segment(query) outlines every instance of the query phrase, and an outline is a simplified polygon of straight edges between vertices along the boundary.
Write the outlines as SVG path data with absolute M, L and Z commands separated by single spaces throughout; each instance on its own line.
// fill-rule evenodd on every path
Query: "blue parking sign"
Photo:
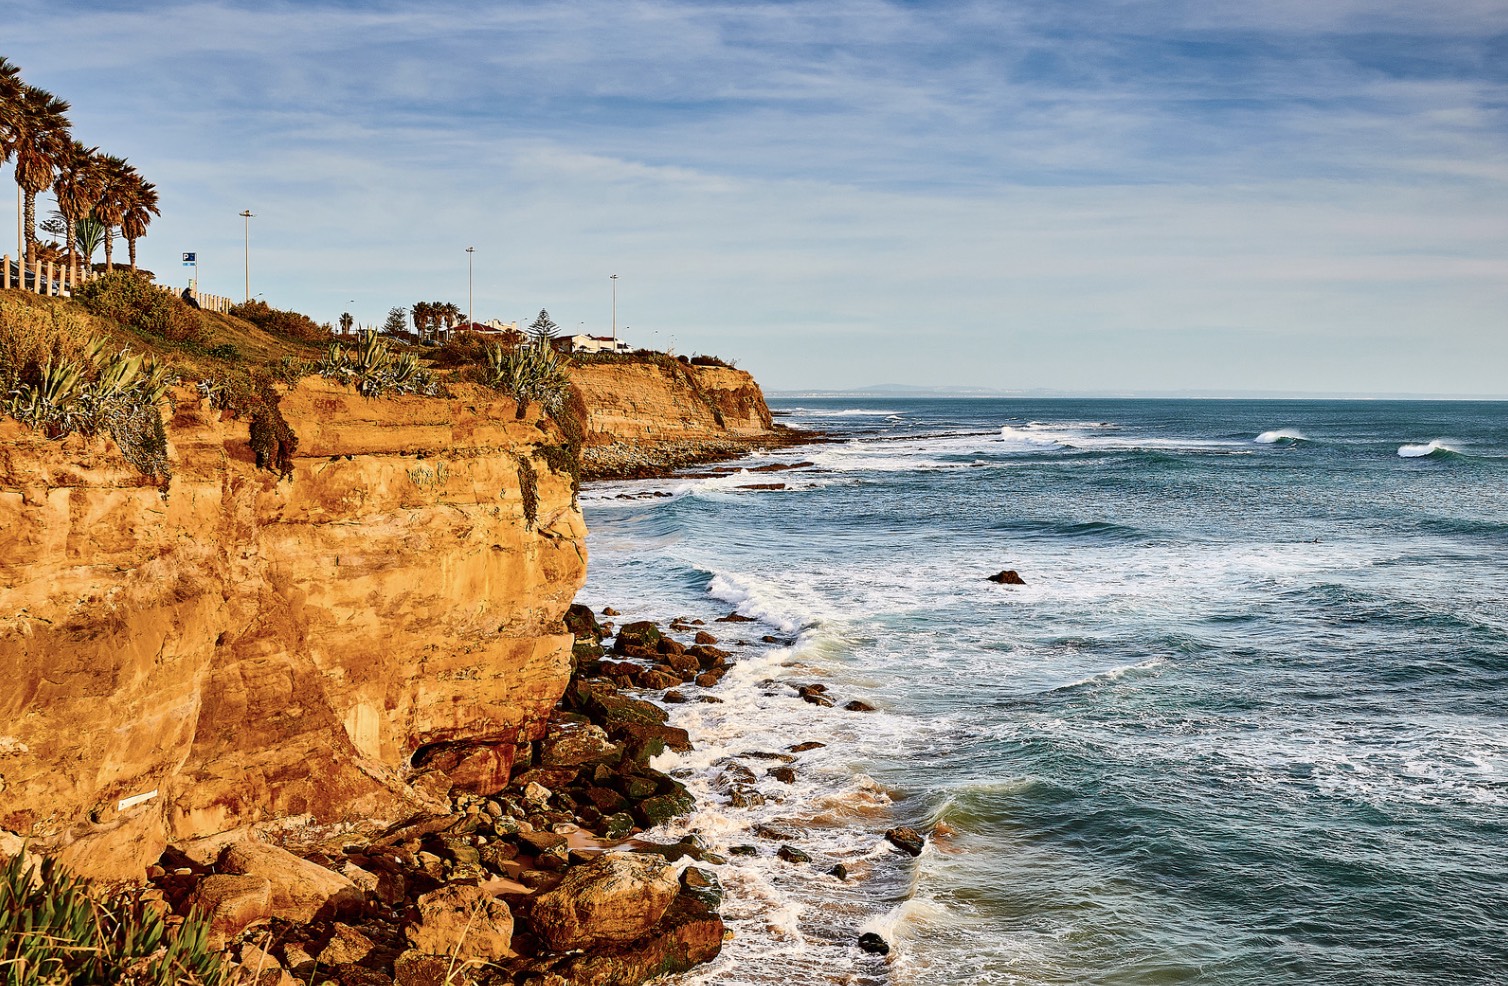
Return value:
M 182 255 L 182 261 L 185 266 L 196 264 L 196 252 L 184 252 Z

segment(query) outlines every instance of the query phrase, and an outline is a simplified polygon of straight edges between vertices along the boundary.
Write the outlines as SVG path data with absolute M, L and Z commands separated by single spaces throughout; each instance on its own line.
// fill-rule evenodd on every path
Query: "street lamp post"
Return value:
M 246 302 L 250 302 L 251 298 L 249 290 L 249 219 L 253 217 L 253 213 L 248 210 L 243 210 L 240 214 L 243 218 L 244 251 L 243 255 L 244 277 L 244 291 Z
M 618 276 L 616 273 L 609 276 L 612 283 L 612 323 L 613 351 L 616 352 L 617 348 L 616 315 L 616 282 Z
M 474 247 L 469 245 L 466 249 L 468 256 L 468 331 L 474 330 L 474 315 L 473 282 L 472 274 L 473 270 L 473 261 Z

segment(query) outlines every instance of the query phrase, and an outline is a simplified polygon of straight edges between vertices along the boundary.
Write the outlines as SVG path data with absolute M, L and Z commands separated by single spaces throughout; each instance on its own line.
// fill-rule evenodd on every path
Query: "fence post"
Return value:
M 0 286 L 7 290 L 10 289 L 11 271 L 10 257 L 7 253 L 3 258 L 3 275 L 0 275 Z

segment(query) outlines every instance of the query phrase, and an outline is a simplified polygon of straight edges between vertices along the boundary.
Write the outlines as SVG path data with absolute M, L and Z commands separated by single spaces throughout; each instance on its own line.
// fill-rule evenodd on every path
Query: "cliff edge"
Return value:
M 424 767 L 442 752 L 452 779 L 483 792 L 507 784 L 517 743 L 538 739 L 569 678 L 572 637 L 560 621 L 585 576 L 585 530 L 568 475 L 551 466 L 563 438 L 555 424 L 489 391 L 458 385 L 453 398 L 367 397 L 319 378 L 305 378 L 281 399 L 282 413 L 300 441 L 289 481 L 256 469 L 244 420 L 229 419 L 192 392 L 180 391 L 167 430 L 174 477 L 166 494 L 139 475 L 107 439 L 50 441 L 11 420 L 0 422 L 0 677 L 0 841 L 24 839 L 85 875 L 135 880 L 167 844 L 255 824 L 357 825 L 396 820 L 430 804 Z

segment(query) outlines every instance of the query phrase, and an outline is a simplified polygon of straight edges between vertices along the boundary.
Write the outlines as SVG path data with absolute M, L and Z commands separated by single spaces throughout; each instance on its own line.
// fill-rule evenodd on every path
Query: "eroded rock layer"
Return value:
M 413 766 L 455 741 L 491 745 L 492 757 L 471 758 L 477 789 L 507 782 L 516 743 L 536 739 L 569 678 L 571 639 L 560 620 L 585 575 L 584 527 L 566 476 L 550 467 L 562 438 L 556 426 L 488 392 L 464 390 L 454 399 L 366 398 L 327 382 L 308 378 L 283 399 L 282 412 L 300 441 L 290 480 L 255 469 L 245 421 L 227 418 L 184 392 L 168 426 L 174 474 L 168 494 L 144 482 L 106 440 L 50 442 L 11 421 L 0 421 L 0 764 L 0 835 L 20 836 L 87 875 L 134 879 L 166 844 L 262 822 L 353 823 L 392 820 L 431 800 Z

